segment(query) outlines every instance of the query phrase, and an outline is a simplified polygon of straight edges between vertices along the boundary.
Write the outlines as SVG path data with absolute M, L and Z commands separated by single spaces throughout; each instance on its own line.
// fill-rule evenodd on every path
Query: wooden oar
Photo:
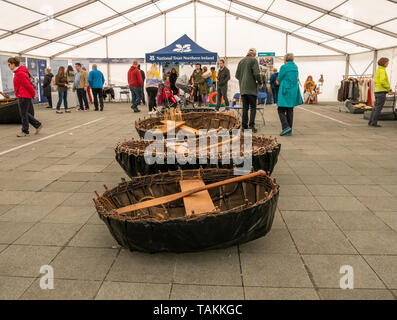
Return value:
M 186 191 L 150 200 L 120 208 L 115 211 L 119 214 L 127 213 L 138 210 L 152 207 L 164 204 L 178 200 L 191 195 L 195 193 L 230 184 L 244 181 L 260 176 L 265 176 L 266 172 L 260 169 L 259 171 L 246 175 L 229 179 L 200 187 L 196 188 Z

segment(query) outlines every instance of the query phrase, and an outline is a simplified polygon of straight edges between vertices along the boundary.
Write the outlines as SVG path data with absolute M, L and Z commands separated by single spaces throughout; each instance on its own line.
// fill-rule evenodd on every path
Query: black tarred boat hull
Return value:
M 0 105 L 0 123 L 3 124 L 20 124 L 21 122 L 18 105 L 18 100 L 16 100 L 9 103 Z M 33 115 L 34 117 L 34 109 L 32 104 L 29 109 L 29 113 Z
M 134 221 L 133 223 L 99 215 L 100 218 L 104 221 L 112 235 L 119 245 L 133 251 L 138 251 L 151 253 L 158 252 L 193 252 L 216 249 L 226 248 L 231 246 L 248 242 L 264 236 L 271 230 L 275 214 L 279 194 L 277 193 L 268 201 L 250 208 L 237 211 L 227 212 L 215 215 L 207 215 L 200 218 L 184 221 L 170 221 L 162 222 Z

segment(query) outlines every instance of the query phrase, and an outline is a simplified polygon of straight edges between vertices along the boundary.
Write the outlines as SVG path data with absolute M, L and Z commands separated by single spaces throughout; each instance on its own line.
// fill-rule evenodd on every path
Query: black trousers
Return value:
M 257 101 L 257 96 L 253 95 L 242 95 L 243 108 L 242 121 L 242 128 L 244 129 L 248 129 L 248 110 L 250 109 L 249 125 L 250 129 L 255 127 L 256 107 Z
M 199 106 L 203 105 L 202 104 L 202 96 L 200 94 L 199 86 L 195 84 L 194 87 L 194 101 L 197 101 Z
M 221 105 L 222 97 L 223 97 L 225 104 L 225 106 L 229 106 L 229 101 L 227 95 L 227 85 L 225 86 L 218 86 L 217 93 L 217 104 L 216 109 L 217 107 L 218 111 Z
M 83 105 L 83 101 L 86 109 L 89 109 L 88 99 L 87 98 L 87 94 L 84 88 L 78 88 L 76 89 L 79 103 L 80 109 L 82 110 L 84 109 Z
M 52 96 L 50 95 L 48 96 L 44 96 L 47 98 L 49 106 L 52 108 L 53 107 L 52 100 Z
M 276 88 L 272 88 L 273 99 L 273 103 L 277 104 L 278 100 L 278 97 L 279 87 L 274 87 Z
M 95 110 L 98 110 L 98 98 L 99 100 L 99 105 L 101 110 L 103 110 L 104 106 L 103 88 L 91 88 L 93 94 Z
M 145 97 L 145 92 L 144 87 L 141 87 L 141 100 L 143 104 L 146 104 Z
M 372 111 L 371 116 L 369 122 L 370 125 L 377 125 L 378 120 L 384 105 L 386 101 L 386 97 L 387 93 L 385 92 L 376 92 L 375 95 L 375 105 L 373 110 Z
M 290 128 L 292 129 L 293 125 L 293 108 L 282 107 L 278 107 L 278 112 L 280 120 L 282 126 L 282 130 L 284 130 Z
M 147 90 L 146 91 L 148 96 L 148 101 L 149 111 L 152 111 L 153 109 L 156 105 L 156 101 L 158 90 L 158 88 L 154 87 L 149 87 L 145 89 Z
M 30 107 L 32 104 L 32 99 L 26 98 L 19 98 L 18 101 L 19 113 L 21 118 L 22 126 L 22 132 L 29 134 L 29 123 L 36 129 L 40 127 L 41 123 L 32 116 L 28 111 Z

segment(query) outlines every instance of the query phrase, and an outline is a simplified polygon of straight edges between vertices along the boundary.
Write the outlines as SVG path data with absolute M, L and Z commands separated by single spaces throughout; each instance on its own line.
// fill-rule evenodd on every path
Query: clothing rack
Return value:
M 349 79 L 353 79 L 357 80 L 362 79 L 373 79 L 375 75 L 371 74 L 366 74 L 364 73 L 360 75 L 356 74 L 347 74 L 343 75 L 342 81 L 345 81 Z M 346 112 L 351 112 L 347 106 L 346 107 L 346 102 L 350 101 L 348 100 L 338 103 L 339 111 L 340 112 L 342 112 L 343 109 Z

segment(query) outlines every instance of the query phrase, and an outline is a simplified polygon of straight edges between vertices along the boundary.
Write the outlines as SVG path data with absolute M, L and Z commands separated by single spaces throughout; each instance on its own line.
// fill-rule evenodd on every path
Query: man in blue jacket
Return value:
M 92 90 L 93 95 L 94 97 L 94 101 L 95 111 L 99 111 L 98 106 L 98 98 L 99 96 L 100 111 L 103 111 L 104 106 L 103 93 L 103 86 L 105 82 L 105 80 L 102 72 L 98 70 L 97 71 L 97 66 L 95 63 L 92 67 L 92 71 L 89 74 L 89 84 Z
M 280 85 L 278 96 L 278 112 L 282 128 L 281 136 L 285 135 L 290 136 L 292 135 L 293 119 L 293 108 L 299 105 L 303 104 L 303 102 L 299 87 L 299 74 L 297 65 L 294 62 L 294 54 L 288 53 L 285 57 L 284 61 L 285 63 L 280 69 L 277 80 Z

